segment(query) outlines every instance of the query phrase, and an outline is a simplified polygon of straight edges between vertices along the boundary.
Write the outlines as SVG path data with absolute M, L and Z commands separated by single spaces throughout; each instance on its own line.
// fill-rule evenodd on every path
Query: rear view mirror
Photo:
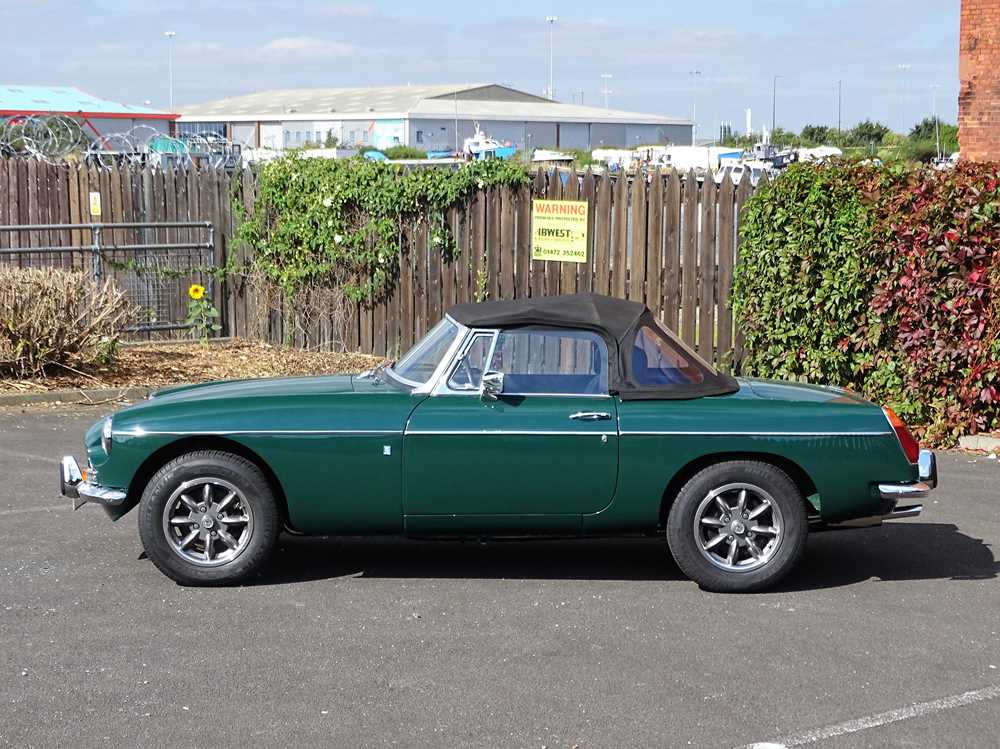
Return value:
M 488 400 L 492 401 L 497 400 L 503 391 L 504 376 L 502 372 L 488 371 L 482 375 L 481 386 L 481 396 L 483 400 Z

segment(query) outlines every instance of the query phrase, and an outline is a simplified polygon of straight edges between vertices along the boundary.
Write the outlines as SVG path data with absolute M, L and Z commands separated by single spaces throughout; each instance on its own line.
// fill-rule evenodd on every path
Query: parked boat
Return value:
M 473 136 L 465 139 L 463 149 L 466 158 L 480 160 L 492 158 L 510 159 L 517 150 L 511 143 L 503 143 L 485 134 L 481 129 L 478 122 L 475 122 L 476 130 Z

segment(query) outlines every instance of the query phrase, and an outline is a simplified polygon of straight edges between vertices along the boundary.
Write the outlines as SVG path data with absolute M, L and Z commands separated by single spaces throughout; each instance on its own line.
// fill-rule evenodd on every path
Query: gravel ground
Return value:
M 228 589 L 187 589 L 172 584 L 143 557 L 132 515 L 113 525 L 95 506 L 72 513 L 56 492 L 56 458 L 79 449 L 82 430 L 101 414 L 48 408 L 0 411 L 0 747 L 270 746 L 292 741 L 301 746 L 511 747 L 723 747 L 770 741 L 772 745 L 994 747 L 1000 716 L 1000 568 L 992 551 L 1000 540 L 1000 464 L 957 452 L 940 455 L 941 484 L 922 517 L 868 530 L 819 534 L 811 538 L 801 567 L 775 592 L 746 596 L 706 595 L 680 575 L 661 540 L 461 543 L 287 538 L 269 571 L 255 585 Z
M 180 383 L 194 383 L 212 380 L 359 372 L 380 363 L 382 358 L 361 354 L 308 351 L 300 349 L 244 340 L 231 340 L 203 346 L 196 343 L 154 343 L 123 346 L 113 364 L 106 366 L 92 366 L 80 371 L 55 368 L 45 377 L 30 379 L 0 378 L 0 393 L 31 393 L 58 390 L 139 387 L 156 387 Z

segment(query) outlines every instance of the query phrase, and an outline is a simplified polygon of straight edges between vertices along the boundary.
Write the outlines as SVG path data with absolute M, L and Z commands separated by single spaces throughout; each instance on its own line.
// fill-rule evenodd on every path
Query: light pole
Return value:
M 771 138 L 773 144 L 776 128 L 776 88 L 778 79 L 782 77 L 781 75 L 774 75 L 772 85 L 772 115 Z
M 546 16 L 546 21 L 549 25 L 549 71 L 548 98 L 554 101 L 554 25 L 558 20 L 558 16 Z
M 837 120 L 838 124 L 837 127 L 838 135 L 840 135 L 842 131 L 842 80 L 837 80 L 838 100 L 838 111 Z
M 940 125 L 936 110 L 936 99 L 937 91 L 940 87 L 940 84 L 930 84 L 930 86 L 932 93 L 932 114 L 935 130 L 936 154 L 937 158 L 940 159 L 942 155 L 940 132 Z
M 166 31 L 162 34 L 168 39 L 168 70 L 169 92 L 169 107 L 170 113 L 174 113 L 173 76 L 173 41 L 176 36 L 176 31 Z
M 604 108 L 609 109 L 609 96 L 612 92 L 608 86 L 608 81 L 612 78 L 612 74 L 608 73 L 602 73 L 600 77 L 602 78 L 602 92 L 604 99 Z
M 689 71 L 689 75 L 692 77 L 693 85 L 693 109 L 692 120 L 693 124 L 692 131 L 692 145 L 697 145 L 697 103 L 698 83 L 702 75 L 702 71 L 697 69 Z
M 900 97 L 900 104 L 901 122 L 902 126 L 901 131 L 902 136 L 906 134 L 906 108 L 907 82 L 906 73 L 912 68 L 912 64 L 900 64 L 896 67 L 902 75 L 902 83 Z

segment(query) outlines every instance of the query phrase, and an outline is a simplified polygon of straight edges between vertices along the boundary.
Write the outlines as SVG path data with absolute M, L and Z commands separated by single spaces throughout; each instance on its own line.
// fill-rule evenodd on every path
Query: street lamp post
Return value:
M 692 105 L 693 109 L 692 118 L 693 125 L 692 130 L 692 145 L 697 145 L 697 105 L 698 83 L 702 75 L 702 71 L 697 69 L 689 71 L 689 74 L 692 78 L 693 84 L 693 98 Z
M 776 88 L 778 79 L 782 77 L 781 75 L 774 75 L 772 85 L 772 116 L 771 137 L 773 142 L 776 129 Z
M 549 25 L 549 71 L 548 98 L 554 101 L 554 25 L 558 20 L 558 16 L 546 16 L 546 21 Z
M 901 131 L 902 136 L 906 134 L 906 110 L 907 82 L 906 73 L 912 68 L 912 64 L 899 64 L 897 67 L 902 75 L 902 83 L 900 95 L 900 104 L 901 122 L 902 126 Z
M 842 131 L 842 80 L 838 80 L 837 84 L 838 92 L 838 111 L 837 120 L 838 124 L 837 127 L 838 135 L 840 135 Z
M 603 84 L 602 87 L 602 92 L 604 99 L 604 108 L 609 109 L 609 96 L 612 92 L 608 86 L 608 81 L 612 78 L 612 74 L 608 73 L 602 73 L 601 76 Z
M 937 91 L 941 86 L 938 84 L 931 84 L 930 86 L 932 93 L 932 114 L 935 130 L 936 154 L 937 158 L 940 159 L 942 155 L 940 132 L 940 124 L 936 109 L 936 101 Z
M 168 77 L 169 99 L 169 109 L 172 114 L 174 111 L 173 59 L 173 41 L 176 36 L 176 31 L 165 31 L 163 35 L 168 39 Z

